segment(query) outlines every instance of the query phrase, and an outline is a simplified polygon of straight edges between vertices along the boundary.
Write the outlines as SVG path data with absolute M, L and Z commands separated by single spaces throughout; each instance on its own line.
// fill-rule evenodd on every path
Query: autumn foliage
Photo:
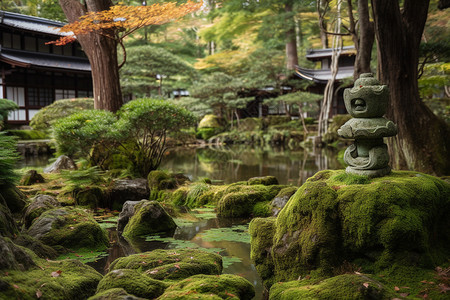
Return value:
M 150 6 L 132 6 L 116 5 L 112 6 L 107 10 L 96 12 L 90 12 L 80 17 L 79 21 L 68 24 L 60 28 L 60 32 L 67 33 L 67 35 L 51 43 L 58 45 L 64 45 L 74 41 L 76 36 L 95 32 L 116 40 L 120 43 L 127 36 L 139 29 L 151 25 L 160 25 L 177 19 L 200 9 L 203 3 L 201 1 L 197 3 L 189 1 L 183 4 L 177 5 L 176 2 L 161 3 L 157 3 Z

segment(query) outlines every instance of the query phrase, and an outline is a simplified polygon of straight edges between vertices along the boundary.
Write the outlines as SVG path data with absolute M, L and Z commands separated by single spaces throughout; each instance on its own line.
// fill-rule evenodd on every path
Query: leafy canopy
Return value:
M 96 12 L 89 12 L 80 18 L 80 20 L 63 26 L 60 31 L 69 34 L 53 42 L 57 45 L 63 45 L 74 41 L 76 36 L 93 32 L 97 32 L 101 34 L 116 40 L 122 44 L 123 39 L 137 30 L 146 26 L 153 25 L 160 25 L 171 21 L 198 10 L 202 6 L 202 2 L 197 3 L 190 1 L 177 6 L 176 2 L 160 3 L 156 3 L 150 6 L 136 6 L 114 5 L 107 10 Z M 107 29 L 113 29 L 112 31 Z

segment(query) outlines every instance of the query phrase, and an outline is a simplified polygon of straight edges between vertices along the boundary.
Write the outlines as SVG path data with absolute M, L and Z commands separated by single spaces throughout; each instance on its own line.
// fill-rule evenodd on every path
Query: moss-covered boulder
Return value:
M 88 187 L 90 188 L 85 188 L 77 191 L 73 194 L 75 194 L 74 198 L 77 205 L 90 208 L 93 209 L 99 207 L 104 207 L 106 203 L 106 197 L 103 189 L 99 187 Z
M 225 123 L 223 119 L 220 118 L 215 115 L 205 115 L 201 121 L 199 123 L 198 128 L 196 133 L 196 137 L 205 140 L 207 140 L 213 136 L 218 134 L 224 131 L 224 127 Z
M 38 218 L 42 213 L 48 210 L 56 208 L 62 205 L 53 197 L 48 195 L 40 194 L 32 198 L 30 204 L 27 206 L 23 215 L 24 224 L 28 228 L 34 220 Z
M 36 265 L 32 258 L 25 250 L 18 246 L 13 243 L 9 238 L 5 238 L 0 235 L 0 270 L 18 270 L 23 271 L 27 270 Z
M 2 186 L 1 187 L 0 194 L 3 198 L 6 204 L 12 213 L 21 213 L 24 208 L 27 204 L 26 197 L 27 196 L 16 187 L 11 185 L 4 185 Z
M 1 194 L 0 195 L 0 235 L 6 237 L 11 237 L 18 233 L 18 229 L 15 221 L 10 210 Z
M 248 179 L 248 185 L 259 185 L 257 184 L 264 185 L 277 185 L 279 184 L 277 178 L 274 176 L 263 176 L 261 177 L 255 177 Z
M 86 299 L 95 294 L 97 285 L 103 276 L 91 267 L 84 264 L 77 260 L 48 261 L 40 259 L 36 259 L 37 266 L 32 267 L 25 271 L 21 270 L 14 270 L 2 271 L 2 275 L 0 278 L 0 299 L 59 299 L 63 300 L 82 299 Z
M 148 299 L 152 299 L 156 298 L 162 294 L 168 285 L 162 281 L 153 279 L 146 274 L 135 269 L 116 269 L 105 275 L 98 285 L 97 290 L 97 294 L 114 288 L 122 288 L 130 294 Z
M 331 276 L 344 264 L 349 262 L 361 267 L 363 272 L 377 273 L 390 268 L 394 265 L 415 266 L 419 268 L 431 268 L 447 261 L 450 256 L 450 217 L 450 184 L 435 177 L 415 172 L 393 172 L 388 176 L 371 179 L 364 177 L 347 175 L 344 170 L 330 171 L 320 171 L 299 188 L 279 214 L 275 222 L 271 220 L 253 220 L 250 226 L 250 233 L 252 237 L 252 256 L 257 262 L 257 268 L 268 269 L 273 266 L 273 271 L 261 274 L 266 283 L 295 280 L 300 276 L 313 273 L 322 276 Z
M 133 295 L 130 295 L 127 291 L 122 288 L 113 288 L 100 292 L 87 299 L 90 300 L 142 300 L 146 298 L 143 298 L 137 297 Z
M 292 195 L 297 191 L 298 187 L 294 186 L 288 186 L 290 187 L 286 187 L 281 190 L 280 191 L 271 202 L 270 205 L 271 211 L 273 215 L 273 216 L 277 216 L 278 214 L 281 210 L 286 204 Z
M 20 184 L 26 186 L 32 185 L 38 183 L 44 183 L 45 181 L 44 177 L 35 170 L 29 170 L 22 178 L 21 177 Z
M 164 209 L 158 201 L 142 201 L 134 206 L 134 215 L 129 220 L 123 231 L 123 235 L 130 238 L 145 235 L 156 233 L 165 233 L 169 235 L 173 234 L 177 226 L 172 218 Z
M 46 173 L 60 173 L 62 169 L 63 170 L 77 170 L 77 167 L 74 161 L 69 157 L 65 155 L 62 155 L 57 158 L 55 162 L 54 162 L 49 166 L 45 168 L 44 168 L 43 172 Z
M 218 275 L 222 273 L 222 258 L 220 255 L 195 249 L 178 249 L 168 250 L 158 249 L 150 252 L 146 252 L 116 259 L 110 266 L 109 270 L 128 269 L 134 269 L 145 273 L 150 277 L 157 280 L 181 280 L 197 274 Z
M 48 210 L 41 214 L 31 225 L 27 232 L 31 236 L 50 246 L 59 248 L 61 247 L 72 249 L 76 249 L 85 247 L 90 249 L 103 250 L 109 246 L 107 234 L 92 217 L 89 213 L 81 209 L 69 207 L 64 207 Z
M 283 186 L 274 185 L 270 186 L 260 185 L 232 185 L 224 192 L 224 196 L 218 201 L 217 210 L 218 216 L 223 217 L 246 217 L 251 216 L 255 205 L 260 202 L 270 202 L 278 193 Z
M 399 299 L 393 290 L 389 290 L 381 283 L 362 274 L 345 274 L 319 281 L 309 280 L 299 280 L 287 282 L 281 282 L 273 285 L 270 291 L 270 300 L 283 300 L 306 299 L 379 299 Z
M 56 250 L 49 246 L 44 244 L 39 240 L 32 237 L 27 234 L 21 234 L 19 235 L 13 240 L 15 244 L 29 249 L 35 253 L 38 257 L 46 259 L 53 259 L 57 257 L 58 256 L 58 252 Z
M 194 275 L 171 286 L 158 298 L 161 299 L 218 299 L 234 299 L 249 300 L 253 298 L 255 294 L 254 286 L 249 281 L 242 277 L 236 275 L 224 274 L 219 276 L 207 275 Z

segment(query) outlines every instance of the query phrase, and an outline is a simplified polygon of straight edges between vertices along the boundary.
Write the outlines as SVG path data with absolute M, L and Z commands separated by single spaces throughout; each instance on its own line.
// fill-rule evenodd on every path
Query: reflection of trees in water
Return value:
M 314 151 L 296 150 L 292 150 L 280 148 L 262 147 L 257 148 L 245 146 L 224 146 L 220 147 L 209 147 L 193 149 L 182 148 L 173 150 L 164 158 L 162 168 L 177 172 L 182 172 L 188 175 L 193 181 L 201 177 L 206 177 L 226 183 L 231 183 L 248 179 L 252 177 L 272 175 L 277 177 L 281 184 L 288 184 L 301 185 L 307 178 L 312 176 L 318 171 L 324 169 L 338 169 L 342 167 L 337 160 L 337 152 L 330 149 L 317 149 Z

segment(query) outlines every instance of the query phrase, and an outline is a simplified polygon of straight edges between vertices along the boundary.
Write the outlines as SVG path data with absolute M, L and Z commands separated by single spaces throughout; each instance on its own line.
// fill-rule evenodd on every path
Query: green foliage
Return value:
M 200 139 L 207 140 L 208 140 L 212 137 L 222 132 L 223 130 L 219 128 L 199 128 L 196 133 L 196 137 Z
M 164 91 L 169 92 L 176 89 L 184 89 L 188 87 L 195 76 L 195 70 L 183 60 L 169 51 L 162 48 L 148 45 L 129 47 L 127 50 L 127 62 L 121 70 L 121 85 L 123 92 L 140 96 L 151 96 L 152 90 L 164 89 Z M 161 90 L 158 92 L 161 96 Z
M 6 120 L 9 113 L 10 112 L 15 110 L 19 108 L 18 107 L 16 103 L 10 100 L 6 99 L 0 99 L 0 130 L 2 127 L 2 123 Z
M 187 109 L 196 116 L 199 121 L 202 118 L 206 115 L 211 114 L 213 111 L 212 107 L 209 105 L 204 100 L 196 98 L 190 97 L 179 97 L 181 98 L 172 99 L 168 99 L 167 101 L 176 105 L 178 105 L 186 109 Z
M 19 156 L 16 150 L 16 144 L 17 142 L 15 137 L 7 136 L 5 132 L 0 132 L 0 187 L 14 184 L 19 179 L 19 175 L 15 171 L 15 165 L 19 157 Z
M 63 118 L 72 114 L 83 110 L 87 110 L 94 109 L 94 103 L 93 99 L 89 98 L 75 98 L 73 99 L 66 99 L 58 100 L 51 104 L 39 110 L 33 117 L 30 122 L 31 127 L 36 130 L 49 130 L 55 121 Z
M 157 169 L 166 150 L 166 137 L 168 132 L 176 132 L 184 128 L 194 125 L 196 121 L 194 115 L 185 109 L 163 100 L 147 99 L 144 98 L 131 101 L 122 106 L 118 113 L 119 119 L 115 124 L 114 129 L 111 135 L 118 140 L 126 141 L 131 139 L 136 143 L 131 146 L 127 144 L 121 143 L 121 146 L 132 162 L 136 172 L 142 176 L 146 177 L 150 171 Z
M 45 132 L 38 130 L 8 130 L 7 132 L 17 137 L 21 140 L 29 140 L 46 139 L 49 137 L 48 136 Z

